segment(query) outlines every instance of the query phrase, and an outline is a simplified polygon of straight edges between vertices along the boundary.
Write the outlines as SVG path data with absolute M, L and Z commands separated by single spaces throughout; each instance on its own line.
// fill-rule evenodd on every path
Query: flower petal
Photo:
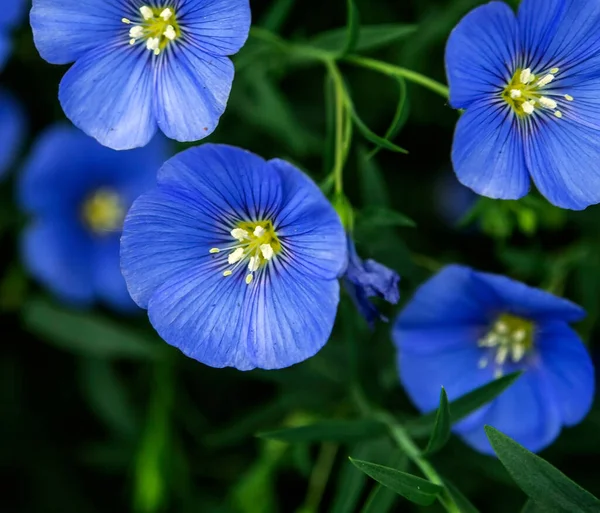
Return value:
M 59 88 L 59 99 L 67 117 L 79 128 L 102 144 L 116 150 L 129 149 L 146 145 L 157 130 L 152 110 L 153 81 L 152 62 L 153 54 L 147 51 L 143 45 L 118 44 L 106 45 L 88 52 L 78 60 L 65 75 Z
M 600 131 L 585 126 L 565 116 L 559 119 L 549 117 L 541 121 L 535 129 L 529 132 L 525 145 L 525 157 L 534 182 L 540 191 L 552 204 L 566 209 L 581 210 L 600 201 L 600 171 L 597 164 L 600 156 Z
M 203 0 L 189 0 L 180 6 L 177 12 L 178 19 L 187 37 L 192 39 L 196 47 L 201 48 L 214 55 L 231 55 L 240 50 L 247 40 L 251 21 L 251 14 L 248 0 L 214 0 L 210 2 Z
M 524 158 L 522 127 L 515 114 L 507 104 L 500 104 L 487 101 L 479 101 L 470 105 L 458 122 L 455 133 L 452 151 L 452 162 L 459 181 L 479 194 L 496 199 L 518 199 L 528 194 L 530 181 Z
M 318 187 L 310 178 L 295 167 L 279 158 L 268 162 L 269 172 L 277 171 L 282 180 L 282 207 L 277 214 L 275 227 L 288 257 L 293 260 L 294 267 L 311 276 L 327 279 L 337 278 L 344 272 L 347 260 L 347 246 L 345 233 L 338 215 Z
M 549 381 L 539 369 L 529 369 L 510 387 L 505 391 L 494 401 L 480 420 L 480 424 L 469 431 L 460 434 L 466 443 L 482 453 L 493 455 L 494 452 L 485 434 L 484 425 L 491 425 L 516 441 L 531 451 L 538 452 L 550 444 L 559 435 L 561 428 L 560 412 L 555 403 L 554 392 Z
M 491 2 L 473 10 L 463 18 L 450 35 L 446 49 L 446 66 L 450 90 L 450 103 L 455 108 L 465 108 L 475 101 L 487 97 L 492 93 L 500 93 L 503 86 L 509 82 L 514 69 L 517 57 L 517 25 L 515 15 L 509 6 L 502 2 Z
M 10 39 L 6 34 L 0 33 L 0 71 L 2 70 L 8 59 L 10 55 L 12 49 L 12 45 Z
M 20 22 L 25 12 L 27 6 L 27 2 L 23 0 L 3 0 L 2 9 L 2 16 L 0 19 L 0 28 L 4 29 L 11 28 Z
M 0 177 L 7 171 L 12 164 L 19 150 L 25 134 L 25 116 L 20 106 L 14 98 L 7 92 L 0 90 L 0 139 L 2 142 L 0 145 Z
M 123 41 L 128 41 L 128 28 L 120 20 L 131 10 L 126 8 L 121 0 L 33 0 L 33 6 L 31 11 L 30 20 L 35 44 L 43 59 L 53 64 L 66 64 L 77 60 L 90 50 L 110 46 L 106 43 L 116 41 L 121 37 Z
M 156 71 L 156 82 L 157 90 L 154 103 L 155 113 L 159 127 L 168 137 L 183 142 L 203 139 L 214 131 L 226 107 L 232 85 L 234 73 L 233 64 L 228 57 L 212 55 L 187 42 L 167 49 Z
M 91 278 L 91 243 L 87 235 L 79 225 L 55 218 L 47 218 L 32 225 L 24 232 L 21 247 L 24 262 L 30 273 L 52 291 L 61 300 L 83 306 L 91 305 L 94 297 L 93 282 Z
M 538 327 L 539 332 L 537 345 L 541 361 L 539 366 L 547 375 L 557 404 L 561 411 L 563 423 L 569 426 L 579 423 L 587 414 L 591 408 L 594 397 L 595 386 L 594 369 L 590 356 L 577 333 L 564 323 L 550 321 Z

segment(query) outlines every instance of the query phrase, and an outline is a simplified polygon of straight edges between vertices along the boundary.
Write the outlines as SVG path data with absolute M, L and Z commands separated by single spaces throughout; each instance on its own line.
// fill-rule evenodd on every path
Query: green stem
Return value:
M 343 60 L 349 63 L 394 77 L 400 77 L 406 80 L 420 85 L 447 99 L 449 98 L 449 88 L 446 86 L 426 76 L 414 71 L 387 63 L 373 59 L 354 55 L 345 56 Z
M 335 460 L 339 447 L 337 444 L 327 443 L 323 443 L 312 473 L 310 478 L 308 490 L 303 510 L 302 511 L 308 513 L 312 513 L 317 512 L 325 491 Z
M 347 132 L 344 127 L 346 121 L 345 117 L 346 111 L 346 96 L 343 78 L 336 64 L 332 61 L 325 61 L 333 82 L 335 91 L 335 143 L 334 168 L 332 173 L 335 178 L 335 191 L 338 196 L 343 194 L 343 171 L 346 151 L 344 142 Z

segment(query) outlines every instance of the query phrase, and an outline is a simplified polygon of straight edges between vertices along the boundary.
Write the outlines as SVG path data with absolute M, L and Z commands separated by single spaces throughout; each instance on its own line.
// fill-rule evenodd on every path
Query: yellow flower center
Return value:
M 95 193 L 88 197 L 82 207 L 82 215 L 84 223 L 92 232 L 98 235 L 106 235 L 120 230 L 126 213 L 126 210 L 119 195 L 110 189 L 98 189 Z
M 563 113 L 559 108 L 559 103 L 564 100 L 569 102 L 575 99 L 568 94 L 561 96 L 550 90 L 546 89 L 554 80 L 559 72 L 559 68 L 551 68 L 547 73 L 542 73 L 538 76 L 532 73 L 530 68 L 518 69 L 502 92 L 502 97 L 511 107 L 518 116 L 524 117 L 532 115 L 539 109 L 547 111 L 551 111 L 554 116 L 559 119 L 563 117 Z
M 533 322 L 510 314 L 501 314 L 493 325 L 490 331 L 481 339 L 478 342 L 479 347 L 486 350 L 486 354 L 479 360 L 479 367 L 483 369 L 492 363 L 495 367 L 495 376 L 499 377 L 503 375 L 503 366 L 508 362 L 519 363 L 533 348 L 535 326 Z
M 227 252 L 227 268 L 223 273 L 224 278 L 230 276 L 242 265 L 247 268 L 246 282 L 249 286 L 254 279 L 254 274 L 262 268 L 276 255 L 283 249 L 277 235 L 273 223 L 269 220 L 253 222 L 245 221 L 237 223 L 236 228 L 232 229 L 230 235 L 237 241 L 234 245 L 223 248 L 213 247 L 209 252 L 214 255 Z
M 181 30 L 178 24 L 175 11 L 173 7 L 165 7 L 157 8 L 144 5 L 139 9 L 141 18 L 137 24 L 127 18 L 123 18 L 122 22 L 127 25 L 132 25 L 129 31 L 130 44 L 133 45 L 140 41 L 145 41 L 147 49 L 158 55 L 163 51 L 170 42 L 175 40 L 181 36 Z

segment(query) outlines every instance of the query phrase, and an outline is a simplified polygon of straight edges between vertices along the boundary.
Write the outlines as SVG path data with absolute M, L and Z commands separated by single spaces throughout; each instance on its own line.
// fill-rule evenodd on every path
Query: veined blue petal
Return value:
M 498 297 L 474 278 L 475 272 L 467 267 L 456 265 L 451 265 L 445 267 L 418 289 L 413 297 L 398 317 L 394 326 L 394 331 L 422 327 L 428 328 L 433 327 L 447 328 L 453 326 L 486 326 L 493 320 L 490 316 L 490 312 L 496 311 L 500 305 Z
M 152 138 L 157 129 L 152 107 L 153 89 L 153 72 L 151 64 L 152 53 L 147 51 L 143 45 L 130 46 L 125 42 L 116 44 L 103 46 L 85 53 L 70 69 L 64 76 L 59 89 L 59 99 L 67 117 L 79 128 L 102 144 L 116 150 L 130 149 L 146 145 Z
M 529 175 L 525 163 L 523 144 L 523 128 L 517 117 L 507 104 L 502 105 L 488 100 L 482 100 L 471 104 L 459 120 L 455 132 L 452 153 L 452 162 L 459 181 L 481 195 L 498 199 L 518 199 L 528 194 L 530 183 Z
M 269 173 L 277 172 L 281 178 L 282 188 L 281 208 L 277 214 L 277 233 L 285 244 L 285 249 L 294 266 L 309 275 L 327 279 L 337 278 L 343 273 L 347 259 L 346 237 L 339 217 L 329 202 L 325 200 L 323 194 L 315 183 L 297 168 L 279 158 L 268 162 Z
M 480 424 L 469 431 L 460 433 L 466 443 L 482 453 L 493 455 L 494 452 L 485 434 L 484 425 L 491 425 L 516 441 L 531 451 L 537 452 L 548 446 L 559 435 L 562 425 L 560 412 L 553 397 L 554 392 L 548 379 L 540 369 L 533 368 L 528 370 L 493 402 L 480 420 Z
M 491 2 L 473 10 L 463 18 L 450 35 L 446 49 L 446 67 L 450 90 L 450 103 L 455 108 L 466 108 L 474 102 L 486 98 L 491 94 L 499 93 L 512 76 L 518 54 L 516 45 L 517 41 L 517 25 L 515 15 L 509 6 L 502 2 Z
M 203 0 L 189 0 L 178 7 L 177 14 L 187 38 L 192 39 L 196 47 L 212 54 L 224 56 L 233 54 L 239 51 L 246 41 L 248 36 L 251 20 L 251 14 L 248 0 L 214 0 L 210 2 Z
M 0 89 L 0 178 L 6 173 L 16 157 L 25 134 L 25 116 L 15 97 Z
M 546 373 L 564 424 L 569 426 L 579 423 L 588 413 L 592 405 L 595 389 L 594 368 L 590 357 L 577 333 L 564 323 L 549 321 L 538 326 L 538 341 L 536 345 L 538 349 L 540 361 L 539 365 L 540 371 Z
M 540 289 L 533 288 L 505 276 L 489 273 L 473 272 L 473 280 L 478 283 L 480 287 L 487 287 L 498 299 L 498 303 L 504 311 L 537 321 L 553 320 L 557 319 L 567 322 L 574 322 L 582 320 L 586 315 L 584 309 L 570 301 Z
M 66 64 L 77 60 L 90 50 L 111 47 L 121 36 L 123 41 L 127 41 L 128 30 L 121 20 L 129 11 L 122 0 L 34 0 L 30 18 L 35 44 L 43 59 L 54 64 Z M 111 92 L 120 91 L 117 86 Z
M 553 204 L 566 209 L 581 210 L 600 201 L 600 169 L 598 165 L 600 154 L 600 131 L 585 126 L 569 118 L 568 113 L 560 119 L 549 117 L 540 121 L 533 130 L 530 130 L 525 143 L 525 153 L 527 164 L 537 188 Z
M 190 42 L 186 42 L 179 45 L 171 45 L 157 62 L 156 77 L 156 91 L 154 101 L 154 109 L 158 125 L 167 136 L 182 142 L 199 140 L 213 133 L 225 109 L 232 85 L 234 73 L 233 64 L 228 57 L 210 55 Z
M 21 247 L 24 262 L 30 273 L 47 287 L 63 301 L 86 307 L 91 304 L 94 296 L 91 260 L 92 255 L 91 246 L 91 241 L 81 226 L 72 220 L 66 220 L 60 217 L 42 219 L 36 222 L 24 232 Z

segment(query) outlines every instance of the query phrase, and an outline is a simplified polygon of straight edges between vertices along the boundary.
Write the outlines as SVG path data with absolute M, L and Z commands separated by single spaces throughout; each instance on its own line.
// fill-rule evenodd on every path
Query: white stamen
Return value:
M 251 273 L 257 271 L 260 265 L 260 258 L 256 256 L 252 256 L 249 262 L 248 269 Z
M 522 96 L 522 92 L 520 90 L 516 89 L 512 89 L 510 92 L 510 95 L 512 99 L 516 99 L 521 97 Z
M 229 255 L 228 256 L 228 263 L 231 265 L 243 259 L 244 255 L 244 250 L 243 248 L 239 248 Z
M 509 329 L 506 323 L 502 322 L 503 321 L 498 321 L 495 325 L 494 327 L 496 332 L 500 334 L 504 334 L 508 333 Z
M 131 24 L 132 22 L 130 20 L 126 18 L 122 18 L 122 23 L 127 24 Z
M 503 365 L 505 362 L 508 355 L 509 350 L 508 346 L 503 346 L 499 347 L 496 354 L 495 361 L 498 365 Z
M 527 84 L 531 82 L 533 80 L 532 77 L 531 68 L 527 68 L 523 70 L 522 71 L 520 75 L 520 82 L 523 84 Z
M 572 101 L 574 100 L 573 96 L 569 95 L 570 94 L 565 94 L 564 97 L 567 101 Z
M 555 75 L 559 72 L 559 68 L 557 67 L 555 67 L 550 70 L 551 75 L 552 74 Z
M 130 39 L 129 43 L 130 45 L 134 45 L 136 43 L 136 39 Z
M 523 357 L 525 353 L 525 348 L 526 347 L 521 344 L 517 344 L 512 347 L 512 360 L 516 363 L 518 363 Z
M 250 285 L 253 280 L 253 274 L 248 274 L 246 277 L 245 281 L 247 285 Z
M 274 254 L 273 247 L 269 244 L 262 244 L 260 247 L 261 253 L 265 260 L 269 260 L 273 258 Z
M 554 110 L 555 108 L 556 110 L 557 105 L 556 101 L 553 100 L 549 98 L 543 96 L 538 99 L 538 100 L 541 105 L 545 108 Z
M 226 277 L 230 276 L 232 275 L 232 271 L 230 270 L 226 270 L 225 272 L 224 270 L 223 276 Z
M 160 42 L 159 38 L 155 37 L 153 38 L 149 38 L 146 43 L 146 48 L 149 50 L 153 50 L 155 53 L 157 49 L 160 52 L 159 46 Z
M 166 8 L 160 13 L 160 17 L 167 21 L 173 16 L 173 12 L 170 8 Z
M 526 338 L 527 334 L 525 330 L 521 329 L 519 329 L 512 334 L 512 337 L 515 342 L 519 343 L 523 342 Z
M 265 229 L 261 226 L 257 226 L 254 231 L 253 233 L 255 237 L 261 237 L 264 235 L 265 231 Z
M 173 26 L 172 25 L 168 25 L 163 34 L 166 38 L 172 41 L 177 38 L 176 32 Z
M 147 6 L 141 6 L 139 10 L 144 20 L 148 20 L 154 17 L 154 15 L 152 9 Z
M 214 254 L 221 252 L 219 248 L 211 248 L 209 252 L 209 253 Z
M 487 367 L 489 363 L 489 362 L 488 358 L 484 357 L 482 357 L 478 362 L 478 368 L 483 369 Z
M 537 82 L 536 86 L 539 87 L 543 87 L 551 83 L 554 79 L 555 78 L 553 74 L 548 74 L 542 78 Z
M 497 368 L 494 373 L 494 378 L 497 379 L 501 378 L 504 374 L 503 370 L 501 368 Z
M 230 232 L 230 233 L 232 237 L 240 241 L 240 242 L 244 240 L 249 238 L 249 233 L 245 230 L 238 228 L 234 229 Z
M 142 26 L 134 26 L 130 28 L 129 32 L 129 36 L 134 39 L 142 38 L 144 30 Z
M 559 118 L 560 120 L 563 116 L 563 114 L 559 111 L 555 111 L 554 113 L 555 117 Z
M 533 114 L 534 110 L 535 110 L 534 106 L 535 105 L 530 102 L 525 102 L 524 104 L 523 102 L 522 108 L 525 113 L 529 115 Z

